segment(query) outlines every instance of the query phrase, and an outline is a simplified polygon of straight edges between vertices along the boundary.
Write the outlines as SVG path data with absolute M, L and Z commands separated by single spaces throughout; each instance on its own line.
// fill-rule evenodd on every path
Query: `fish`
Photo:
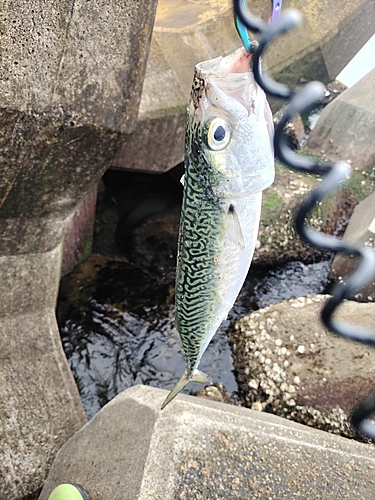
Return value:
M 250 267 L 257 238 L 261 208 L 262 191 L 274 182 L 273 120 L 271 111 L 264 92 L 255 81 L 252 69 L 252 55 L 242 47 L 226 57 L 220 57 L 196 64 L 187 114 L 185 140 L 185 172 L 183 181 L 184 189 L 178 241 L 175 292 L 175 326 L 180 336 L 185 357 L 186 371 L 162 404 L 161 410 L 190 382 L 212 384 L 210 377 L 198 369 L 202 356 L 223 320 L 227 317 L 242 287 Z

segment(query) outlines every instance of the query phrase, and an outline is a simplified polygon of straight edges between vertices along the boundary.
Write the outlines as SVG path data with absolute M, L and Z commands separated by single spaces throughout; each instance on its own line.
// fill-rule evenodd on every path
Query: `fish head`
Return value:
M 200 154 L 204 159 L 203 165 L 209 165 L 216 180 L 213 186 L 215 194 L 222 197 L 240 197 L 250 195 L 263 190 L 274 181 L 273 128 L 272 115 L 263 90 L 256 84 L 251 67 L 252 56 L 243 47 L 226 58 L 221 57 L 200 63 L 196 67 L 188 113 L 186 154 Z

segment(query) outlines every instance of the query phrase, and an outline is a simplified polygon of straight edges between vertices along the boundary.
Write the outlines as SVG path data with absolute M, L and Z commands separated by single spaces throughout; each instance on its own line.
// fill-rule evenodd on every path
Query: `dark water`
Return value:
M 89 262 L 84 265 L 88 268 L 97 266 L 93 280 L 82 279 L 73 274 L 62 282 L 59 302 L 58 315 L 63 346 L 79 388 L 86 412 L 90 418 L 105 404 L 121 391 L 135 384 L 142 384 L 171 389 L 184 371 L 184 359 L 178 334 L 174 328 L 173 291 L 170 284 L 157 279 L 138 267 L 125 262 L 110 260 L 104 263 Z M 203 357 L 200 368 L 212 377 L 214 382 L 221 382 L 230 393 L 236 393 L 237 387 L 227 335 L 231 322 L 261 307 L 293 297 L 324 292 L 329 270 L 329 262 L 323 262 L 306 266 L 298 261 L 268 272 L 251 271 L 233 308 L 212 341 Z M 202 389 L 201 384 L 189 384 L 185 392 L 193 392 Z M 79 291 L 79 296 L 71 297 L 72 285 Z

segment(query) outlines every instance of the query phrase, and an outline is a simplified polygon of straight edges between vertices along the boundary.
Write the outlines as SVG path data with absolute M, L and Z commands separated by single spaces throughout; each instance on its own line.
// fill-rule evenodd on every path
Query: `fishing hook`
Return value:
M 236 12 L 234 18 L 235 26 L 242 42 L 247 52 L 251 53 L 256 50 L 256 45 L 252 44 L 250 40 L 246 25 L 242 20 Z M 282 4 L 282 0 L 271 0 L 271 11 L 269 20 L 269 24 L 275 22 L 279 18 Z M 242 0 L 242 8 L 246 7 L 246 0 Z
M 283 163 L 298 172 L 324 176 L 319 185 L 310 192 L 302 202 L 295 220 L 295 228 L 301 239 L 312 246 L 325 250 L 356 256 L 360 261 L 358 267 L 345 279 L 345 283 L 340 283 L 333 289 L 331 298 L 326 303 L 321 313 L 321 319 L 324 325 L 336 335 L 374 347 L 375 343 L 375 332 L 351 324 L 340 322 L 332 316 L 344 300 L 351 297 L 369 282 L 375 274 L 375 253 L 360 245 L 349 245 L 340 239 L 312 230 L 306 223 L 308 215 L 317 204 L 350 176 L 350 166 L 345 162 L 318 162 L 311 158 L 300 156 L 287 147 L 285 125 L 297 115 L 309 109 L 324 96 L 325 86 L 320 82 L 311 82 L 297 90 L 275 81 L 260 71 L 261 56 L 273 39 L 282 34 L 290 31 L 301 22 L 302 17 L 298 10 L 290 9 L 280 16 L 281 1 L 276 15 L 269 24 L 254 16 L 246 5 L 246 0 L 233 0 L 235 22 L 243 26 L 243 30 L 249 30 L 260 34 L 259 45 L 254 49 L 253 62 L 254 79 L 268 95 L 290 101 L 276 128 L 274 138 L 275 156 Z M 351 416 L 351 423 L 360 432 L 375 442 L 375 422 L 371 418 L 375 411 L 375 392 L 370 395 L 355 408 Z

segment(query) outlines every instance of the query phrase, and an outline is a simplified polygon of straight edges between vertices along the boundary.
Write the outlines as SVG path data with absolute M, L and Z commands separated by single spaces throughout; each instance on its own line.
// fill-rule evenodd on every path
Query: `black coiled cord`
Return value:
M 306 225 L 306 219 L 313 208 L 328 194 L 336 189 L 340 183 L 350 176 L 350 166 L 345 162 L 329 162 L 319 163 L 309 158 L 299 156 L 287 147 L 284 126 L 295 116 L 309 109 L 324 96 L 325 88 L 321 82 L 314 81 L 297 90 L 275 81 L 261 72 L 260 59 L 270 42 L 276 37 L 291 30 L 302 21 L 299 11 L 292 9 L 285 12 L 278 20 L 271 24 L 267 24 L 253 15 L 246 5 L 242 5 L 242 0 L 234 0 L 234 13 L 243 25 L 252 32 L 260 34 L 259 45 L 254 49 L 253 70 L 256 81 L 265 92 L 273 97 L 289 100 L 289 104 L 275 130 L 274 144 L 276 157 L 287 166 L 299 172 L 324 175 L 320 185 L 309 193 L 303 201 L 296 216 L 295 224 L 296 230 L 303 241 L 320 249 L 333 252 L 340 252 L 358 257 L 360 261 L 355 271 L 333 289 L 332 296 L 322 310 L 321 317 L 323 324 L 336 335 L 375 347 L 375 332 L 333 319 L 334 310 L 345 300 L 351 297 L 371 280 L 375 273 L 375 253 L 361 246 L 349 245 L 334 237 L 313 230 Z M 375 422 L 369 419 L 375 411 L 375 391 L 363 401 L 353 412 L 351 418 L 352 425 L 360 432 L 375 441 Z

